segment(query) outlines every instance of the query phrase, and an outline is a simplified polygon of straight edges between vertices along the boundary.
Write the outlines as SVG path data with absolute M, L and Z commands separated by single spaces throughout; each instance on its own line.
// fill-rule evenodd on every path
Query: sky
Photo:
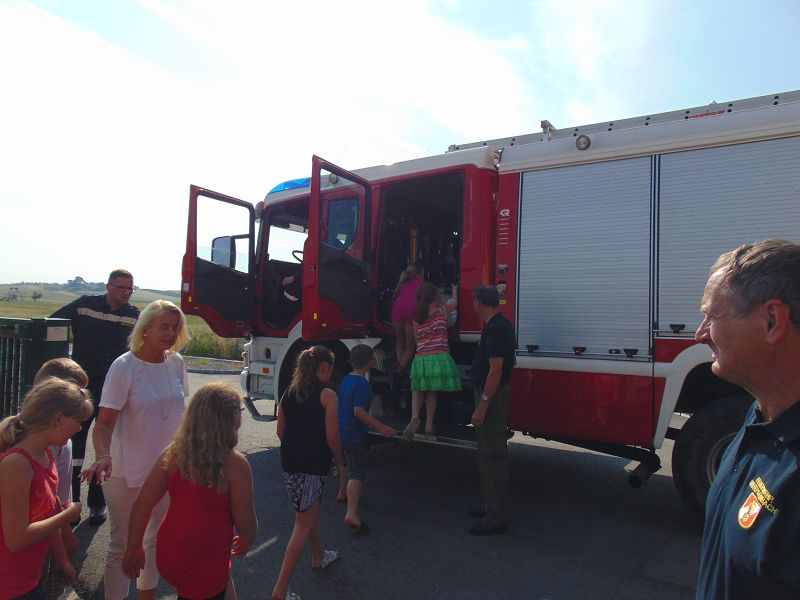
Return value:
M 0 284 L 22 281 L 63 282 L 81 275 L 86 281 L 103 281 L 114 268 L 128 268 L 141 288 L 178 290 L 186 235 L 189 186 L 194 184 L 256 203 L 283 180 L 309 176 L 314 153 L 349 170 L 442 153 L 452 144 L 537 132 L 543 119 L 563 128 L 800 89 L 800 2 L 793 0 L 740 1 L 694 0 L 403 0 L 273 1 L 259 0 L 0 0 Z

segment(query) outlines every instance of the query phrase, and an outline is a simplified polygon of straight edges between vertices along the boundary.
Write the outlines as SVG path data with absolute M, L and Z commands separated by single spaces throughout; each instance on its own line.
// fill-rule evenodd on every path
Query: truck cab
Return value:
M 466 304 L 448 333 L 456 351 L 468 357 L 480 331 L 480 323 L 471 310 L 470 291 L 493 276 L 497 172 L 493 150 L 482 148 L 349 172 L 315 155 L 312 160 L 312 177 L 281 183 L 255 204 L 196 186 L 191 186 L 187 246 L 183 264 L 182 306 L 186 313 L 201 316 L 218 336 L 250 338 L 244 383 L 249 399 L 277 400 L 288 384 L 296 355 L 311 344 L 323 343 L 335 350 L 337 377 L 348 372 L 347 353 L 354 344 L 367 342 L 375 348 L 379 367 L 378 375 L 391 373 L 395 363 L 392 337 L 391 308 L 399 275 L 410 261 L 423 260 L 428 278 L 447 301 L 458 284 L 459 303 Z

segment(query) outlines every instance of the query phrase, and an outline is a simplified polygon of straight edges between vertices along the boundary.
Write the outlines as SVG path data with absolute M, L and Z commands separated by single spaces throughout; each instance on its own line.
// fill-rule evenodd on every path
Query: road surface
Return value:
M 628 461 L 558 444 L 527 439 L 517 434 L 511 444 L 511 531 L 506 535 L 478 539 L 466 533 L 471 521 L 465 510 L 477 501 L 478 485 L 474 451 L 414 442 L 371 451 L 361 513 L 371 526 L 370 534 L 359 535 L 343 524 L 344 506 L 335 502 L 336 484 L 332 481 L 325 489 L 322 510 L 322 536 L 325 547 L 339 549 L 342 558 L 322 574 L 310 572 L 308 552 L 295 573 L 291 588 L 305 600 L 320 599 L 332 600 L 437 598 L 530 600 L 623 599 L 673 600 L 694 597 L 700 539 L 674 491 L 670 469 L 671 442 L 659 451 L 664 467 L 639 490 L 629 488 L 623 468 Z M 260 532 L 247 558 L 234 561 L 234 577 L 241 600 L 269 598 L 294 520 L 282 483 L 275 424 L 255 422 L 245 412 L 239 446 L 253 466 Z M 77 530 L 83 544 L 76 561 L 80 584 L 64 598 L 102 598 L 103 561 L 108 541 L 108 523 L 93 529 L 85 520 Z M 192 391 L 206 382 L 223 379 L 238 385 L 238 376 L 189 374 Z M 162 581 L 157 598 L 176 598 L 173 589 Z

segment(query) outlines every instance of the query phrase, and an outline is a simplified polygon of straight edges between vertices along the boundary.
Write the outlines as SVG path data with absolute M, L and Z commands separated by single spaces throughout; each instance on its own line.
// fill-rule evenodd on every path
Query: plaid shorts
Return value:
M 359 443 L 353 444 L 345 443 L 341 445 L 344 461 L 344 465 L 347 469 L 348 480 L 354 480 L 363 481 L 365 476 L 365 464 L 368 447 L 367 443 Z
M 290 473 L 284 472 L 283 475 L 285 485 L 292 505 L 297 512 L 304 512 L 311 508 L 316 502 L 321 500 L 323 488 L 325 482 L 326 476 L 301 473 Z

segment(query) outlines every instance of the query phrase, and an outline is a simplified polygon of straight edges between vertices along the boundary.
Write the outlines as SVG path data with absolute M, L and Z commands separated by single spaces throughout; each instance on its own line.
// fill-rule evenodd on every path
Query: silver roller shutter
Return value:
M 659 329 L 668 330 L 670 324 L 685 324 L 687 333 L 693 332 L 701 322 L 700 303 L 710 267 L 721 254 L 745 243 L 767 238 L 781 238 L 800 243 L 800 138 L 794 137 L 663 155 L 661 159 L 658 324 Z
M 573 353 L 573 346 L 586 347 L 585 353 L 609 356 L 609 349 L 637 348 L 639 357 L 649 355 L 650 325 L 650 291 L 649 274 L 651 203 L 651 158 L 632 159 L 527 172 L 523 174 L 520 212 L 518 330 L 520 349 L 535 343 L 541 352 Z

